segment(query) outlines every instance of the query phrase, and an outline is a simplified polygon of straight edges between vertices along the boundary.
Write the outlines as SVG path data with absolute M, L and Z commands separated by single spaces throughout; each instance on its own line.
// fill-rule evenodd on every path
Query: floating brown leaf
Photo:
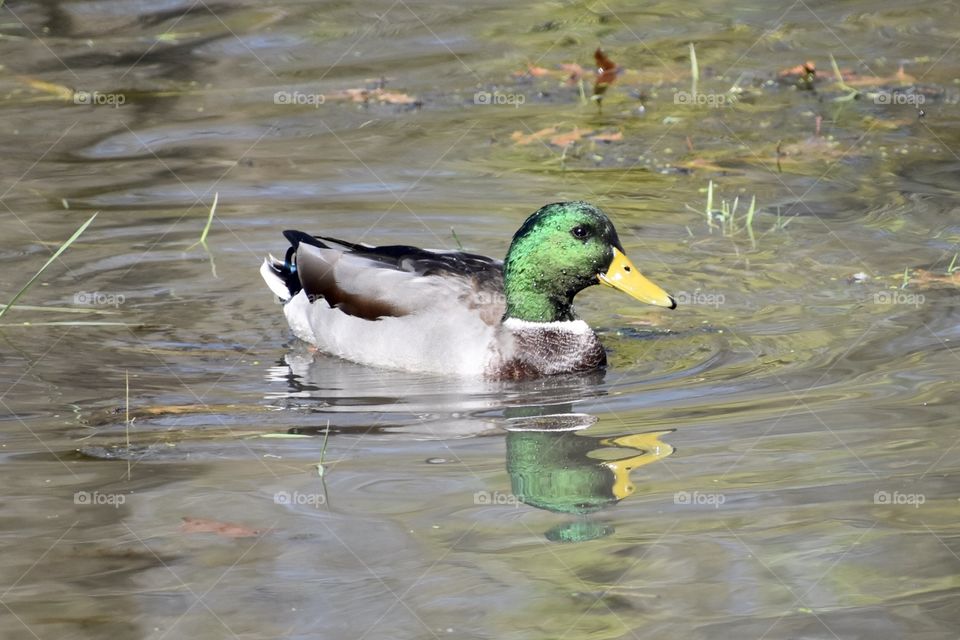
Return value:
M 617 65 L 605 55 L 601 48 L 597 48 L 594 54 L 597 67 L 597 77 L 594 85 L 593 94 L 600 97 L 616 79 L 617 71 Z
M 379 91 L 376 97 L 382 102 L 390 104 L 412 104 L 416 102 L 416 99 L 406 94 L 394 92 Z
M 956 271 L 952 273 L 942 274 L 938 274 L 918 267 L 914 272 L 913 276 L 909 282 L 915 283 L 922 288 L 937 284 L 946 284 L 956 286 L 960 286 L 960 271 Z
M 778 148 L 778 154 L 781 158 L 785 157 L 804 156 L 825 159 L 844 157 L 845 151 L 840 146 L 838 142 L 818 136 L 814 136 L 798 142 L 783 145 Z
M 382 103 L 391 104 L 412 104 L 416 102 L 415 98 L 404 93 L 388 92 L 381 88 L 373 89 L 346 89 L 338 93 L 333 97 L 349 100 L 360 103 L 375 100 Z
M 845 84 L 851 87 L 875 87 L 893 85 L 908 85 L 916 83 L 916 78 L 906 73 L 901 65 L 896 73 L 889 76 L 880 76 L 860 75 L 855 71 L 847 69 L 841 70 L 841 75 Z
M 717 164 L 711 160 L 704 158 L 694 158 L 687 161 L 678 162 L 675 166 L 682 168 L 693 170 L 698 170 L 733 173 L 731 169 Z
M 557 127 L 554 126 L 545 128 L 530 134 L 525 134 L 520 131 L 516 131 L 511 135 L 511 139 L 518 145 L 527 145 L 531 143 L 542 139 L 557 132 Z
M 72 100 L 75 92 L 67 86 L 52 83 L 28 76 L 15 76 L 20 81 L 29 86 L 35 90 L 43 92 L 65 100 Z
M 592 130 L 581 130 L 575 126 L 572 132 L 557 134 L 550 138 L 549 142 L 554 145 L 564 147 L 579 141 L 586 135 L 592 133 Z
M 560 65 L 561 70 L 567 75 L 567 83 L 572 85 L 575 84 L 581 80 L 584 74 L 584 70 L 578 63 L 565 63 Z
M 599 133 L 588 136 L 591 140 L 599 142 L 614 142 L 623 140 L 623 133 L 619 131 L 615 132 Z
M 808 60 L 802 64 L 792 68 L 780 71 L 778 75 L 782 80 L 789 81 L 795 81 L 798 87 L 808 90 L 812 90 L 816 79 L 816 68 L 814 62 Z
M 809 60 L 797 66 L 787 69 L 781 70 L 778 75 L 782 77 L 796 76 L 803 77 L 809 74 L 815 75 L 816 71 L 815 63 Z
M 213 533 L 225 537 L 233 538 L 246 537 L 255 537 L 261 535 L 262 530 L 248 528 L 242 525 L 201 518 L 183 517 L 183 523 L 180 528 L 181 532 L 188 533 Z

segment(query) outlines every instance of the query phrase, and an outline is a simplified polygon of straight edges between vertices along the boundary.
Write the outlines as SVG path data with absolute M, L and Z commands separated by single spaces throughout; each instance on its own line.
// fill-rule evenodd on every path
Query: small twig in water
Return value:
M 131 468 L 130 427 L 130 417 L 129 372 L 128 368 L 125 372 L 125 428 L 127 471 L 127 479 L 131 480 Z

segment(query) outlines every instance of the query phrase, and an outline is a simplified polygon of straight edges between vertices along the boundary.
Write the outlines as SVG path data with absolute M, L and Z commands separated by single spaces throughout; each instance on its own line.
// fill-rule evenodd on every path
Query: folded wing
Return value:
M 498 323 L 504 313 L 502 262 L 485 256 L 457 251 L 434 251 L 401 245 L 374 247 L 296 231 L 284 231 L 291 245 L 283 262 L 271 257 L 264 262 L 261 272 L 268 285 L 281 299 L 288 300 L 303 290 L 312 304 L 325 304 L 346 314 L 368 320 L 442 310 L 450 305 L 465 306 L 481 316 L 489 324 Z

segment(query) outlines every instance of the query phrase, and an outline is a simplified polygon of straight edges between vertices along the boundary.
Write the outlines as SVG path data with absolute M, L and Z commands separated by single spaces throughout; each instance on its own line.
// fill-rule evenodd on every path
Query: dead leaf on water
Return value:
M 74 90 L 66 86 L 45 81 L 28 76 L 19 75 L 15 78 L 35 90 L 43 92 L 65 100 L 72 100 L 74 95 Z
M 183 522 L 180 527 L 181 533 L 213 533 L 220 536 L 229 538 L 252 537 L 260 536 L 264 531 L 260 529 L 254 529 L 237 524 L 208 519 L 187 517 L 182 517 Z
M 613 142 L 622 141 L 624 137 L 622 132 L 616 131 L 617 132 L 601 133 L 594 134 L 589 136 L 591 140 L 599 142 Z
M 550 70 L 543 67 L 533 66 L 528 66 L 527 72 L 530 76 L 535 77 L 545 77 L 551 74 Z
M 733 172 L 733 170 L 729 167 L 721 166 L 706 158 L 700 157 L 686 161 L 678 162 L 675 166 L 682 168 L 695 170 Z
M 869 129 L 876 129 L 888 131 L 898 130 L 915 123 L 915 119 L 886 119 L 878 117 L 868 116 L 862 119 L 863 125 Z
M 521 131 L 516 131 L 511 135 L 511 139 L 518 145 L 527 145 L 531 143 L 542 139 L 557 132 L 557 126 L 551 126 L 530 134 L 525 134 Z
M 815 63 L 812 61 L 807 61 L 794 67 L 782 70 L 778 73 L 779 77 L 784 77 L 795 76 L 802 77 L 811 74 L 815 74 Z
M 567 74 L 567 83 L 572 85 L 577 83 L 584 76 L 584 69 L 578 63 L 566 63 L 559 65 L 562 72 Z
M 399 104 L 403 105 L 416 103 L 417 99 L 405 93 L 393 92 L 388 92 L 381 88 L 369 89 L 358 88 L 356 89 L 347 89 L 335 93 L 330 96 L 331 99 L 344 99 L 360 103 L 372 101 L 388 104 Z
M 901 65 L 896 73 L 886 76 L 882 76 L 862 75 L 853 70 L 845 69 L 841 69 L 841 75 L 845 84 L 851 87 L 876 87 L 894 85 L 910 85 L 916 83 L 916 78 L 906 73 Z
M 552 136 L 549 141 L 552 144 L 556 146 L 565 147 L 581 140 L 586 135 L 592 133 L 592 130 L 581 130 L 575 126 L 573 131 Z
M 956 286 L 960 286 L 960 271 L 956 271 L 952 273 L 939 274 L 920 268 L 914 270 L 913 276 L 910 280 L 910 284 L 916 284 L 921 287 L 927 287 L 939 284 L 944 284 Z
M 821 136 L 814 136 L 798 142 L 782 145 L 779 150 L 780 159 L 792 157 L 803 156 L 807 158 L 822 159 L 833 159 L 842 157 L 846 154 L 837 141 L 828 139 Z
M 259 409 L 257 407 L 250 407 L 238 405 L 226 404 L 216 405 L 196 404 L 198 405 L 161 405 L 144 407 L 137 410 L 137 415 L 144 416 L 156 416 L 207 413 L 229 413 L 234 412 L 238 413 L 250 411 Z
M 602 96 L 610 85 L 615 81 L 618 73 L 618 65 L 614 62 L 604 53 L 602 49 L 597 48 L 594 53 L 595 60 L 597 67 L 597 77 L 594 84 L 593 93 L 594 96 Z

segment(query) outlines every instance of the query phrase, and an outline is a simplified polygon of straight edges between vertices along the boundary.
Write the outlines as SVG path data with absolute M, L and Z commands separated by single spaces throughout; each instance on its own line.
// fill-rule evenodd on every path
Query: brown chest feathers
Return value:
M 511 334 L 512 344 L 505 350 L 503 359 L 493 372 L 491 377 L 502 379 L 521 379 L 593 370 L 606 365 L 606 354 L 594 332 L 581 322 L 571 323 L 524 323 L 520 326 L 512 325 L 508 320 L 503 327 Z

